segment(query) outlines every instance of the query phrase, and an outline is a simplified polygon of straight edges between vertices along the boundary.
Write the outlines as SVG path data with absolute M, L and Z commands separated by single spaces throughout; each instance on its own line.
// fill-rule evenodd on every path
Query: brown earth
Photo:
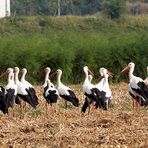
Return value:
M 12 115 L 12 110 L 10 110 L 9 116 L 3 115 L 1 112 L 0 117 L 0 147 L 5 148 L 9 147 L 10 148 L 64 148 L 95 148 L 93 147 L 102 148 L 148 148 L 148 111 L 146 108 L 142 108 L 137 111 L 133 111 L 132 106 L 132 100 L 127 91 L 127 83 L 119 83 L 121 84 L 111 85 L 112 93 L 113 91 L 112 108 L 108 111 L 102 111 L 98 109 L 94 110 L 92 107 L 90 114 L 83 115 L 80 113 L 82 104 L 84 100 L 84 94 L 83 96 L 81 85 L 72 85 L 70 86 L 76 93 L 80 100 L 81 104 L 79 108 L 74 107 L 70 104 L 66 110 L 64 107 L 64 102 L 60 99 L 55 107 L 51 109 L 49 105 L 48 111 L 48 115 L 46 115 L 46 111 L 45 102 L 40 87 L 36 86 L 37 93 L 40 100 L 40 104 L 38 108 L 34 111 L 28 104 L 26 109 L 23 113 L 23 117 L 20 118 L 19 108 L 16 106 L 14 110 L 14 118 Z

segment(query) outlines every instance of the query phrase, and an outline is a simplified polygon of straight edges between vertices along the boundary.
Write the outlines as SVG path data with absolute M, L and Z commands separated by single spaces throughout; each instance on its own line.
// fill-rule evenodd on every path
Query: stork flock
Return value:
M 17 104 L 19 105 L 22 110 L 23 104 L 24 102 L 29 104 L 34 108 L 36 108 L 38 104 L 38 98 L 35 91 L 34 87 L 27 81 L 25 80 L 25 76 L 27 73 L 27 69 L 25 68 L 24 67 L 21 71 L 22 75 L 20 80 L 19 81 L 18 75 L 20 71 L 21 70 L 17 67 L 13 68 L 8 68 L 2 75 L 1 73 L 1 77 L 5 75 L 8 75 L 8 82 L 4 89 L 1 85 L 0 88 L 0 109 L 4 114 L 8 114 L 9 108 L 14 108 L 14 105 Z
M 16 104 L 19 105 L 21 110 L 26 103 L 36 109 L 39 103 L 39 100 L 36 93 L 35 89 L 25 78 L 27 71 L 26 67 L 21 70 L 17 67 L 13 68 L 8 68 L 5 72 L 0 75 L 2 77 L 7 74 L 8 76 L 8 84 L 4 87 L 0 85 L 0 110 L 5 114 L 9 114 L 9 108 L 13 109 Z M 112 99 L 112 93 L 109 84 L 108 79 L 114 75 L 110 71 L 103 67 L 99 69 L 100 76 L 99 80 L 97 84 L 93 84 L 91 81 L 94 75 L 87 66 L 84 66 L 83 69 L 85 77 L 82 87 L 85 98 L 81 110 L 82 113 L 85 113 L 88 107 L 88 111 L 89 113 L 91 104 L 94 108 L 98 108 L 102 110 L 108 110 L 110 107 Z M 51 73 L 51 69 L 47 66 L 45 69 L 45 75 L 44 84 L 42 85 L 43 95 L 45 99 L 46 105 L 46 112 L 48 109 L 47 107 L 49 103 L 52 107 L 54 103 L 55 105 L 60 97 L 65 101 L 66 108 L 67 106 L 67 102 L 71 102 L 73 106 L 78 107 L 80 106 L 79 100 L 72 89 L 62 83 L 61 78 L 62 74 L 62 70 L 59 69 Z M 120 72 L 122 73 L 124 72 L 129 74 L 129 79 L 128 90 L 133 99 L 133 108 L 140 106 L 148 106 L 148 77 L 144 80 L 138 77 L 133 74 L 135 65 L 132 61 Z M 57 82 L 56 86 L 52 83 L 50 79 L 56 75 L 57 79 Z M 21 77 L 19 81 L 19 73 L 21 73 Z M 148 66 L 147 71 L 148 73 Z

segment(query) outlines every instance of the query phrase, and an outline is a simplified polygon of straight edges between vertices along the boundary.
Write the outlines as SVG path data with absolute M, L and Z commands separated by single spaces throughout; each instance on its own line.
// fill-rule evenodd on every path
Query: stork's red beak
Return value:
M 54 71 L 49 75 L 49 79 L 50 78 L 54 77 L 57 73 L 56 69 L 55 71 Z
M 123 73 L 128 73 L 129 71 L 129 66 L 126 66 L 121 72 L 121 73 L 125 72 Z
M 113 73 L 109 71 L 107 72 L 109 76 L 110 77 L 112 78 L 113 77 Z
M 8 72 L 4 72 L 0 74 L 0 77 L 2 77 L 6 75 L 7 73 Z
M 91 70 L 88 70 L 88 75 L 90 75 L 94 76 L 94 75 Z
M 104 77 L 105 76 L 101 76 L 98 78 L 98 82 L 100 82 Z

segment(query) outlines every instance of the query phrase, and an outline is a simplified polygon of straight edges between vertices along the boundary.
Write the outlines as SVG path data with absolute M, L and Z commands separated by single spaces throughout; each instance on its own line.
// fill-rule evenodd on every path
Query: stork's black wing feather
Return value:
M 70 95 L 59 95 L 66 100 L 71 102 L 74 106 L 78 107 L 79 105 L 79 100 L 76 96 L 72 90 L 68 90 L 69 94 Z
M 4 100 L 6 107 L 10 108 L 9 107 L 13 108 L 14 102 L 14 96 L 15 90 L 10 88 L 6 90 L 7 92 L 5 96 L 5 102 Z
M 48 94 L 45 98 L 48 104 L 49 103 L 56 103 L 58 99 L 58 95 L 56 94 L 56 90 L 48 90 Z
M 137 89 L 131 87 L 132 89 L 133 90 L 140 95 L 145 99 L 145 101 L 143 100 L 145 103 L 144 103 L 147 107 L 148 103 L 148 88 L 144 82 L 139 82 L 137 85 L 140 87 Z
M 5 104 L 4 101 L 4 89 L 1 85 L 0 88 L 0 109 L 4 114 L 8 113 L 8 109 Z

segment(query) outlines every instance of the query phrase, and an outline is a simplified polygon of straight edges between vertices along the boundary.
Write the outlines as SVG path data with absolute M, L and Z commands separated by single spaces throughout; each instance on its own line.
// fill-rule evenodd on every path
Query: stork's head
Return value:
M 20 71 L 18 67 L 14 67 L 14 71 L 15 73 L 19 73 L 19 71 Z
M 21 72 L 26 74 L 27 73 L 27 69 L 25 68 L 24 67 L 21 71 Z
M 84 66 L 83 68 L 84 72 L 88 74 L 89 75 L 95 76 L 94 75 L 90 69 L 89 70 L 88 66 Z
M 128 73 L 130 71 L 128 70 L 134 69 L 135 65 L 133 62 L 130 62 L 121 72 L 121 73 L 125 72 L 123 73 Z
M 50 73 L 51 71 L 52 70 L 48 67 L 45 68 L 45 73 Z
M 6 72 L 9 74 L 9 73 L 13 73 L 13 68 L 7 68 Z

